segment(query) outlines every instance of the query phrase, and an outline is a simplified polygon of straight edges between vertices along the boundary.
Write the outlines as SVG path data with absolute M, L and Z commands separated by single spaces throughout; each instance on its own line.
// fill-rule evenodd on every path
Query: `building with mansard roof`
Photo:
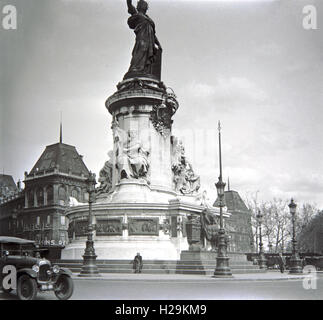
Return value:
M 225 198 L 225 202 L 227 209 L 232 215 L 225 221 L 227 230 L 231 238 L 229 250 L 231 252 L 250 252 L 253 247 L 253 236 L 251 222 L 251 213 L 237 191 L 229 190 L 225 192 L 224 196 Z
M 89 171 L 84 163 L 81 155 L 79 155 L 75 147 L 61 142 L 47 146 L 34 166 L 29 173 L 25 171 L 25 177 L 24 182 L 25 186 L 25 190 L 19 190 L 14 188 L 15 185 L 12 177 L 2 175 L 0 182 L 6 182 L 7 188 L 13 191 L 0 199 L 0 234 L 19 237 L 34 240 L 43 248 L 57 249 L 57 255 L 59 255 L 60 249 L 63 248 L 68 240 L 68 222 L 66 218 L 66 212 L 69 206 L 70 199 L 72 198 L 78 202 L 88 202 L 87 183 L 86 181 L 89 176 Z
M 238 192 L 231 189 L 230 186 L 230 182 L 228 179 L 228 190 L 224 192 L 224 202 L 225 206 L 230 213 L 230 217 L 225 220 L 225 228 L 228 233 L 230 237 L 229 248 L 227 249 L 231 252 L 242 252 L 246 253 L 254 251 L 254 241 L 251 220 L 251 212 L 248 208 Z M 215 207 L 219 206 L 219 199 L 217 198 L 213 205 Z

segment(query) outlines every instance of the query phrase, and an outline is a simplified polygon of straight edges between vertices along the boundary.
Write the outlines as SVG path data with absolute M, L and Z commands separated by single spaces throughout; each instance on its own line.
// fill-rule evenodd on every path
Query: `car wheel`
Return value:
M 55 294 L 58 299 L 63 300 L 67 300 L 72 296 L 74 288 L 73 280 L 68 276 L 64 275 L 61 275 L 57 281 L 56 283 Z
M 18 298 L 21 300 L 34 300 L 37 294 L 37 285 L 36 280 L 32 278 L 27 275 L 23 275 L 18 278 L 17 291 Z

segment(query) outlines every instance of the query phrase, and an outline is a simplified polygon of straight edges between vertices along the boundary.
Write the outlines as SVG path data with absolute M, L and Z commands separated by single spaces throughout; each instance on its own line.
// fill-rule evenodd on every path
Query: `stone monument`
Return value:
M 100 172 L 96 200 L 93 206 L 96 228 L 94 235 L 96 253 L 99 259 L 131 259 L 139 251 L 144 259 L 179 260 L 181 252 L 189 249 L 186 234 L 186 222 L 191 217 L 199 217 L 206 207 L 205 198 L 200 192 L 200 179 L 185 154 L 185 150 L 181 141 L 172 135 L 173 117 L 179 106 L 176 94 L 161 81 L 161 68 L 162 48 L 156 36 L 154 21 L 146 14 L 148 7 L 147 1 L 139 0 L 136 9 L 132 4 L 131 0 L 127 0 L 128 11 L 130 15 L 128 22 L 129 27 L 134 30 L 136 38 L 129 69 L 121 82 L 117 84 L 117 91 L 108 98 L 105 105 L 112 118 L 113 149 L 108 153 L 109 157 Z M 62 259 L 80 259 L 84 251 L 88 211 L 88 204 L 78 204 L 69 210 L 67 215 L 69 219 L 69 234 L 70 242 L 62 252 Z M 219 213 L 218 208 L 209 206 L 206 218 L 212 222 Z M 230 215 L 225 211 L 225 217 Z

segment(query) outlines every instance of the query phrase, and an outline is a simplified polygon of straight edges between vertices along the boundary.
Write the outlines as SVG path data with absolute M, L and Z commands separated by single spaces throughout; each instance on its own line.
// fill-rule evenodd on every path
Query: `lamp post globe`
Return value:
M 258 258 L 259 268 L 262 269 L 267 269 L 267 263 L 264 253 L 263 249 L 262 234 L 262 228 L 263 216 L 260 210 L 258 210 L 258 213 L 256 217 L 258 222 L 259 230 L 259 253 Z
M 83 257 L 83 264 L 82 269 L 79 275 L 81 277 L 94 277 L 100 276 L 98 268 L 96 264 L 96 260 L 97 256 L 95 253 L 93 237 L 93 232 L 95 229 L 93 225 L 92 205 L 95 200 L 95 189 L 96 181 L 95 174 L 90 172 L 89 178 L 87 180 L 87 190 L 89 194 L 89 208 L 88 229 L 86 246 Z
M 224 192 L 226 184 L 226 183 L 222 181 L 222 177 L 221 176 L 217 179 L 219 179 L 217 183 L 215 184 L 217 189 L 217 193 L 220 201 L 222 200 L 224 196 Z
M 289 273 L 292 274 L 302 274 L 302 262 L 299 256 L 297 248 L 297 242 L 295 234 L 295 229 L 296 209 L 297 205 L 296 204 L 292 198 L 291 201 L 289 205 L 290 212 L 292 219 L 292 255 L 290 261 L 290 269 Z

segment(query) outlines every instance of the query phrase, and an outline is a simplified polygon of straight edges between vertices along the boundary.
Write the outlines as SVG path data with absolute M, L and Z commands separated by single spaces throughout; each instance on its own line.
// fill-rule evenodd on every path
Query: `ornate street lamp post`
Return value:
M 100 276 L 96 263 L 97 256 L 95 253 L 93 237 L 94 226 L 93 225 L 92 204 L 95 198 L 95 185 L 96 183 L 95 174 L 90 172 L 90 176 L 87 180 L 88 185 L 89 201 L 89 210 L 88 231 L 85 251 L 83 257 L 83 264 L 82 269 L 79 275 L 81 277 L 87 277 L 96 276 L 94 277 Z
M 219 234 L 218 249 L 216 261 L 216 268 L 214 274 L 215 277 L 233 277 L 229 266 L 229 258 L 227 254 L 227 247 L 228 237 L 226 234 L 224 227 L 223 211 L 224 203 L 224 192 L 225 184 L 222 179 L 222 166 L 221 143 L 221 127 L 220 120 L 218 124 L 219 138 L 219 158 L 220 174 L 219 179 L 216 185 L 218 197 L 218 203 L 220 210 L 220 227 Z
M 291 201 L 289 205 L 288 204 L 292 218 L 292 255 L 290 261 L 290 269 L 289 273 L 292 274 L 301 274 L 302 272 L 302 263 L 298 253 L 297 246 L 297 241 L 295 235 L 295 227 L 296 209 L 297 205 L 295 204 L 293 199 L 291 199 Z
M 258 210 L 257 218 L 259 229 L 259 254 L 258 258 L 259 266 L 260 269 L 265 269 L 267 268 L 265 255 L 264 255 L 262 239 L 262 221 L 263 215 L 262 215 L 260 210 Z

